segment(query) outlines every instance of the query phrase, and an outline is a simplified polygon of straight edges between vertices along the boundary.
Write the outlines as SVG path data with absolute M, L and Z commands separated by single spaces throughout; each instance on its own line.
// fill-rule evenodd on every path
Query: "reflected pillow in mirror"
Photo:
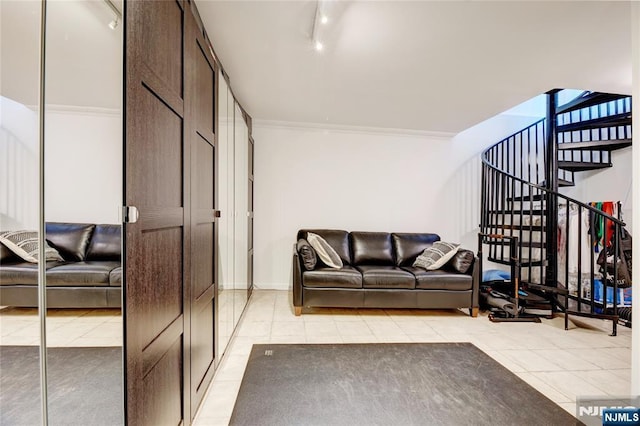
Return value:
M 37 263 L 39 255 L 38 242 L 38 232 L 34 231 L 18 230 L 20 231 L 8 231 L 0 232 L 0 242 L 18 256 L 28 262 Z M 63 259 L 58 252 L 58 251 L 48 245 L 45 240 L 45 252 L 46 260 L 62 261 Z

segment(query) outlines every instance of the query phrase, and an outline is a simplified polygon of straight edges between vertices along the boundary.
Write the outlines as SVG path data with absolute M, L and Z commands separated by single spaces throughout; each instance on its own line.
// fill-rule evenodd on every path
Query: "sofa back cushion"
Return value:
M 433 243 L 440 240 L 439 235 L 431 233 L 393 233 L 392 238 L 395 254 L 396 266 L 412 266 L 416 258 L 427 248 L 433 245 Z
M 10 262 L 16 262 L 20 260 L 20 258 L 16 255 L 8 248 L 3 244 L 0 241 L 0 264 Z
M 87 250 L 95 225 L 91 224 L 61 223 L 49 222 L 46 225 L 46 239 L 53 248 L 57 249 L 61 256 L 67 261 L 81 261 L 85 260 Z
M 100 224 L 95 227 L 87 252 L 86 259 L 89 260 L 115 260 L 119 261 L 121 258 L 121 225 L 104 224 Z
M 322 237 L 337 253 L 345 265 L 352 263 L 351 260 L 349 245 L 349 232 L 341 230 L 311 229 L 298 230 L 297 240 L 302 239 L 307 239 L 308 232 L 314 233 Z
M 351 236 L 353 260 L 353 265 L 375 265 L 394 266 L 394 257 L 391 238 L 391 234 L 382 232 L 352 232 Z

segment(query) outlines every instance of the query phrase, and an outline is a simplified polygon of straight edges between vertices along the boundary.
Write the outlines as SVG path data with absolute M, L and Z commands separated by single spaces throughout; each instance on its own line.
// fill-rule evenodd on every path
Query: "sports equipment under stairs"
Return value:
M 558 105 L 560 88 L 547 92 L 547 108 L 546 117 L 490 147 L 482 153 L 481 233 L 517 236 L 520 265 L 521 287 L 545 296 L 551 300 L 555 311 L 565 312 L 565 329 L 570 314 L 613 320 L 612 335 L 616 334 L 618 319 L 619 289 L 630 285 L 630 278 L 622 276 L 624 269 L 612 266 L 605 268 L 598 264 L 597 238 L 591 230 L 594 223 L 600 223 L 604 229 L 603 246 L 598 248 L 608 254 L 610 265 L 629 266 L 622 250 L 625 233 L 623 221 L 594 207 L 563 194 L 561 188 L 575 185 L 575 173 L 612 167 L 612 151 L 631 147 L 631 96 L 592 92 L 584 92 L 569 102 Z M 509 245 L 497 238 L 485 238 L 483 243 L 488 245 L 487 260 L 503 264 L 510 264 Z M 603 285 L 612 293 L 613 300 L 607 303 L 606 297 L 596 296 L 605 292 Z M 578 215 L 579 220 L 570 220 L 570 215 Z

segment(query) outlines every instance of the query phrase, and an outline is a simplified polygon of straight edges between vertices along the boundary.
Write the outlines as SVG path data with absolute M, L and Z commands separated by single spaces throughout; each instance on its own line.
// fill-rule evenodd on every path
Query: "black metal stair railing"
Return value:
M 556 113 L 557 126 L 556 130 L 558 146 L 558 167 L 565 174 L 560 178 L 573 184 L 573 173 L 586 170 L 595 170 L 612 166 L 610 151 L 631 146 L 631 97 L 600 93 L 584 92 L 581 96 L 558 109 Z
M 482 152 L 481 213 L 480 233 L 518 236 L 518 257 L 521 261 L 522 286 L 547 295 L 557 310 L 565 312 L 565 326 L 569 314 L 582 315 L 612 320 L 614 336 L 618 318 L 617 311 L 619 300 L 619 268 L 598 265 L 599 254 L 594 251 L 598 243 L 593 232 L 588 232 L 597 221 L 605 230 L 602 247 L 611 264 L 616 265 L 624 261 L 620 247 L 625 222 L 590 205 L 571 198 L 548 187 L 546 180 L 549 142 L 546 133 L 547 119 L 542 119 L 501 141 Z M 558 126 L 554 133 L 558 144 L 558 183 L 574 184 L 573 172 L 596 169 L 602 164 L 610 164 L 610 150 L 629 146 L 631 138 L 630 115 L 630 99 L 615 95 L 585 93 L 571 103 L 557 108 L 555 117 Z M 499 240 L 487 238 L 487 260 L 508 265 L 510 258 L 509 247 Z M 549 214 L 548 202 L 556 203 L 558 214 Z M 611 301 L 606 298 L 611 289 L 612 295 Z M 581 127 L 580 123 L 585 123 L 586 130 Z

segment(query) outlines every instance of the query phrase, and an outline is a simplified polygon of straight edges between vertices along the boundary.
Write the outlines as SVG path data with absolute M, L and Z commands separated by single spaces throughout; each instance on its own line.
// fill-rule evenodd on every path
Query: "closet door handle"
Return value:
M 125 223 L 135 223 L 138 221 L 139 217 L 139 212 L 136 206 L 123 206 L 122 209 L 122 222 Z

